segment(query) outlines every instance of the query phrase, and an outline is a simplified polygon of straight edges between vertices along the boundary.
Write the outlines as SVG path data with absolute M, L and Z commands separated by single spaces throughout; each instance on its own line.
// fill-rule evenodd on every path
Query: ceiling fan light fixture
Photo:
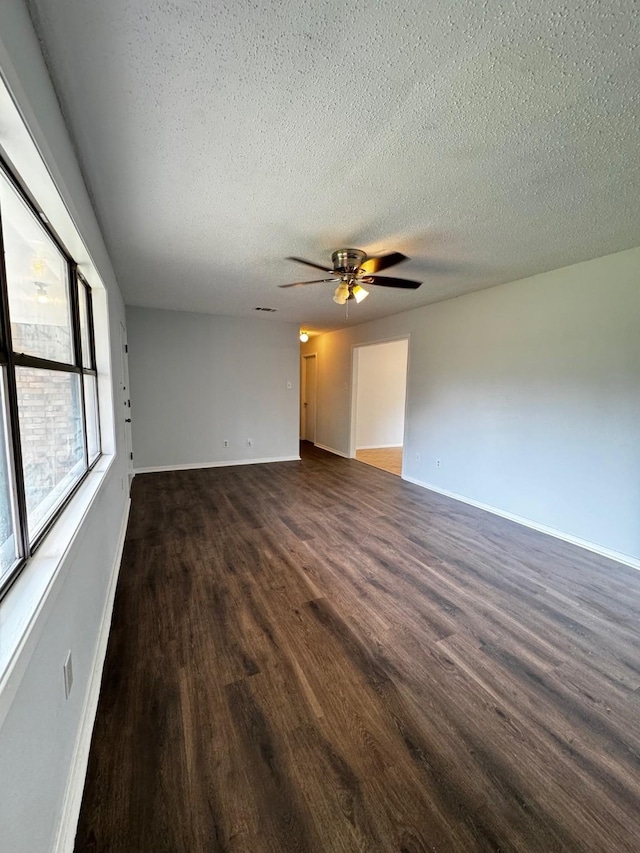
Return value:
M 349 285 L 345 282 L 341 282 L 336 289 L 333 298 L 334 302 L 340 305 L 344 305 L 347 301 L 350 295 L 349 290 Z
M 357 303 L 361 302 L 369 295 L 369 291 L 368 291 L 360 285 L 356 284 L 352 289 L 352 293 Z

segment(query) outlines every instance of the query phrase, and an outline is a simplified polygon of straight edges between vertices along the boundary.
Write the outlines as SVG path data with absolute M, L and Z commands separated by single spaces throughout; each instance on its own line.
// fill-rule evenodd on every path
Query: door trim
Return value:
M 411 333 L 406 333 L 390 337 L 355 343 L 351 345 L 351 390 L 350 413 L 349 442 L 349 449 L 348 458 L 356 458 L 356 429 L 357 407 L 358 350 L 365 347 L 407 340 L 407 361 L 405 383 L 405 396 L 403 442 L 403 460 L 402 465 L 404 471 L 406 462 L 408 413 L 410 362 L 411 347 L 410 343 Z
M 304 430 L 306 434 L 307 428 L 306 411 L 304 407 L 306 391 L 307 374 L 306 376 L 307 367 L 306 360 L 310 358 L 315 358 L 315 405 L 314 428 L 314 439 L 313 444 L 316 445 L 317 437 L 317 420 L 318 398 L 317 390 L 318 388 L 318 352 L 307 353 L 302 355 L 303 363 L 301 390 L 301 415 L 300 419 L 302 427 L 302 414 L 304 411 Z M 305 436 L 301 436 L 301 440 L 308 440 Z

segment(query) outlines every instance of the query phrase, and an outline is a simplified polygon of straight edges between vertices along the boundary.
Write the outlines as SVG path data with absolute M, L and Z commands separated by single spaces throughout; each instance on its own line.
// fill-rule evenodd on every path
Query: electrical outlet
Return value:
M 416 452 L 415 456 L 416 460 L 416 462 L 420 462 L 421 460 L 421 456 L 420 452 Z
M 71 650 L 69 650 L 65 659 L 63 666 L 63 670 L 65 693 L 65 698 L 68 699 L 70 694 L 73 682 L 73 678 L 72 655 Z
M 253 443 L 251 438 L 247 438 L 246 441 L 246 445 L 250 447 L 252 444 Z
M 441 461 L 442 460 L 438 459 L 436 461 L 436 467 L 439 468 L 441 467 Z
M 229 447 L 229 440 L 224 440 L 223 443 L 224 447 Z

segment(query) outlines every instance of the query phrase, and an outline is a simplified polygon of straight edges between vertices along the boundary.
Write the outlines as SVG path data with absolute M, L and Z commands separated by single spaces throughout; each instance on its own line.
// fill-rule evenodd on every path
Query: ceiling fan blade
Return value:
M 398 252 L 392 252 L 382 256 L 369 258 L 359 267 L 364 270 L 367 274 L 374 274 L 380 271 L 388 268 L 409 259 L 406 256 Z
M 306 281 L 298 282 L 287 284 L 278 285 L 279 287 L 284 288 L 300 286 L 310 284 L 328 282 L 335 282 L 341 280 L 336 278 L 328 279 Z
M 301 263 L 314 268 L 320 270 L 324 272 L 333 272 L 333 270 L 324 266 L 315 263 L 298 257 L 290 256 L 285 259 Z
M 368 276 L 363 279 L 363 283 L 367 283 L 380 286 L 409 289 L 415 290 L 421 286 L 422 282 L 399 278 L 394 278 L 382 276 Z

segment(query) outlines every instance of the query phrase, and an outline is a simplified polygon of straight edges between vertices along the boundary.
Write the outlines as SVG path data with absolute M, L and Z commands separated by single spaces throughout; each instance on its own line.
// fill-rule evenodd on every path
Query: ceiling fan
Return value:
M 338 283 L 332 300 L 341 305 L 352 299 L 359 303 L 370 293 L 361 285 L 365 284 L 415 290 L 421 286 L 422 282 L 376 275 L 381 271 L 409 259 L 399 252 L 391 252 L 381 256 L 370 257 L 362 250 L 350 248 L 341 248 L 332 253 L 333 268 L 329 268 L 298 257 L 287 258 L 330 274 L 330 278 L 279 285 L 284 288 L 324 282 Z

